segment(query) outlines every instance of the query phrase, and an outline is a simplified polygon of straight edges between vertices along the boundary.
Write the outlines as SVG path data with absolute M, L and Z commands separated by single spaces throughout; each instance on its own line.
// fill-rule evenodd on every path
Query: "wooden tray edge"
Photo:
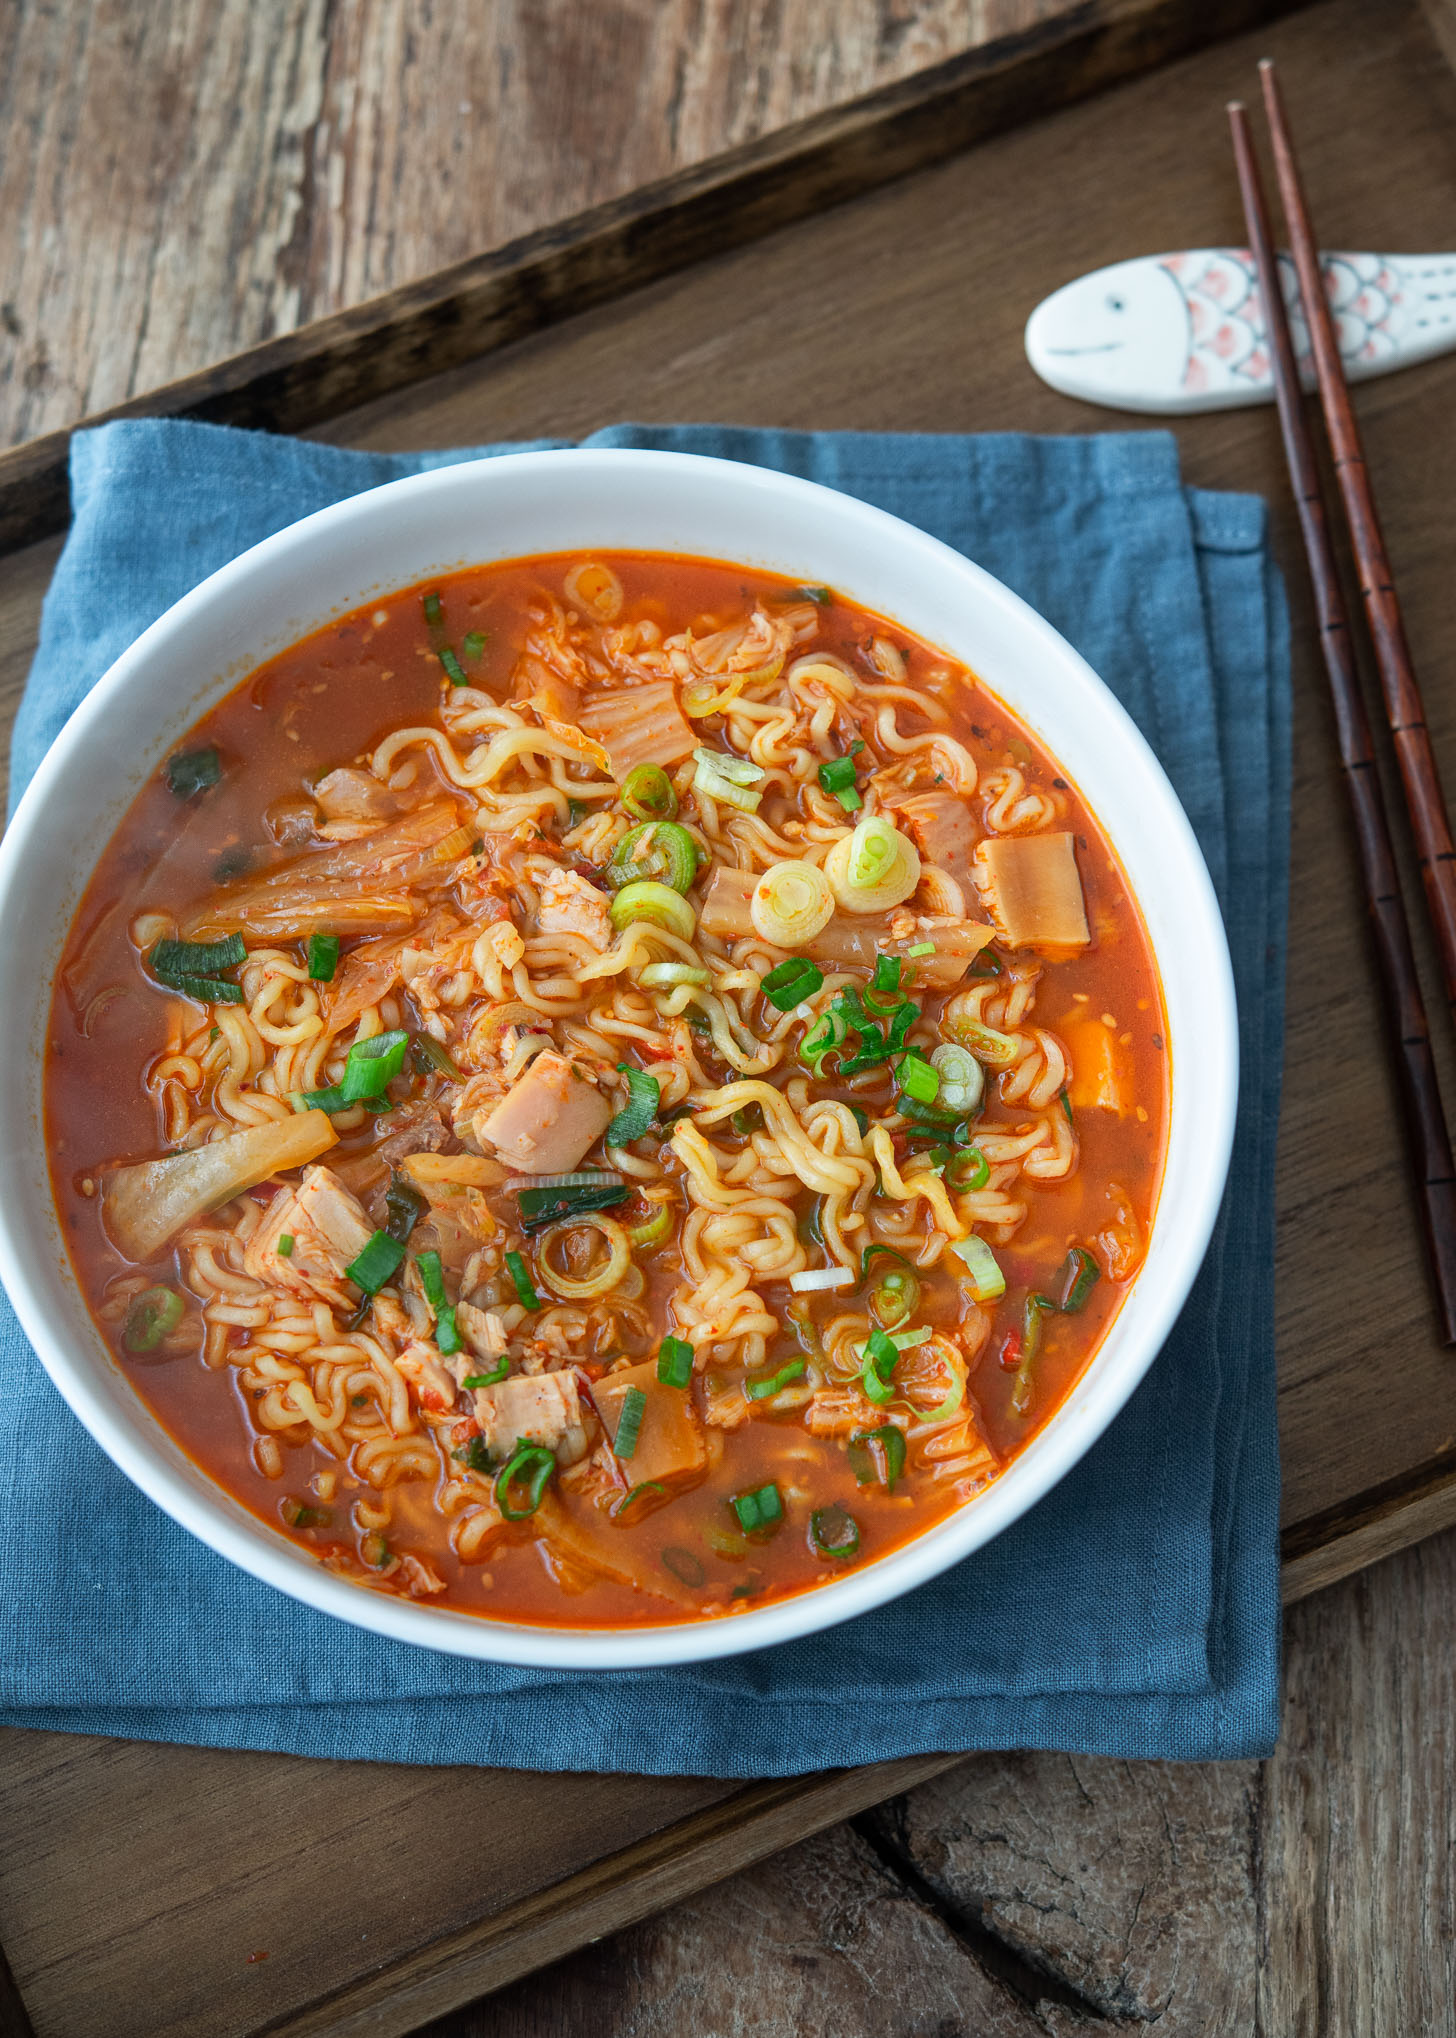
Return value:
M 965 1757 L 943 1752 L 850 1770 L 757 1784 L 484 1920 L 431 1944 L 298 2012 L 260 2028 L 255 2038 L 395 2038 L 452 2009 L 460 2007 L 785 1847 L 953 1767 Z
M 1456 1523 L 1456 1463 L 1449 1456 L 1433 1459 L 1386 1483 L 1301 1522 L 1287 1524 L 1282 1535 L 1282 1584 L 1284 1603 L 1291 1604 Z
M 304 430 L 670 275 L 970 148 L 993 135 L 1307 4 L 1311 0 L 1087 0 L 1073 12 L 986 44 L 610 201 L 79 421 L 0 454 L 0 555 L 64 528 L 68 512 L 67 461 L 71 432 L 128 417 L 171 416 L 278 431 Z

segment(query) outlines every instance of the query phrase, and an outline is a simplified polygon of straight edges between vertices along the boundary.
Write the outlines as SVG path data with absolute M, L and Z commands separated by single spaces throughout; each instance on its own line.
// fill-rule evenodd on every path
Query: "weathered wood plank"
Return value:
M 1447 1532 L 1295 1608 L 1289 1616 L 1283 1739 L 1265 1777 L 1261 1831 L 1262 1877 L 1258 2030 L 1274 2038 L 1384 2038 L 1393 2033 L 1450 2034 L 1456 2027 L 1456 1873 L 1452 1851 L 1453 1775 L 1456 1763 L 1456 1654 L 1452 1647 L 1456 1578 L 1456 1535 Z
M 286 335 L 177 382 L 88 414 L 92 418 L 150 414 L 183 415 L 238 425 L 298 431 L 479 356 L 568 316 L 835 205 L 1278 11 L 1299 0 L 1085 0 L 1071 12 L 822 114 L 524 239 Z M 0 551 L 27 543 L 64 523 L 66 431 L 60 429 L 0 455 Z

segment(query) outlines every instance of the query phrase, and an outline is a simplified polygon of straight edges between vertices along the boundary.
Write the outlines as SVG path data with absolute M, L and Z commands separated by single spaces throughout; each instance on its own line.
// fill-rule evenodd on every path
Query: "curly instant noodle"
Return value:
M 709 562 L 614 554 L 477 568 L 364 608 L 266 665 L 202 722 L 139 798 L 102 861 L 65 953 L 54 1004 L 47 1115 L 57 1194 L 92 1311 L 146 1402 L 214 1477 L 333 1569 L 374 1587 L 506 1618 L 603 1625 L 722 1616 L 843 1575 L 973 1501 L 1057 1408 L 1098 1346 L 1141 1262 L 1160 1177 L 1168 1084 L 1161 998 L 1141 918 L 1097 824 L 1053 760 L 974 677 L 906 632 L 823 590 Z

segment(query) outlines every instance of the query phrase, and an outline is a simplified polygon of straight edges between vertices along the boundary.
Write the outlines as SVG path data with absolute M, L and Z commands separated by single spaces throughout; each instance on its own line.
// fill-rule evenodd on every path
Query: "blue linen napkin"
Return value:
M 810 1640 L 700 1668 L 600 1675 L 490 1667 L 388 1641 L 307 1610 L 214 1557 L 127 1482 L 68 1413 L 0 1301 L 0 1722 L 342 1758 L 762 1777 L 938 1750 L 1034 1746 L 1186 1760 L 1263 1754 L 1276 1737 L 1278 1671 L 1277 1472 L 1272 1335 L 1273 1162 L 1280 1076 L 1289 804 L 1288 628 L 1261 500 L 1184 488 L 1173 439 L 1162 431 L 1077 438 L 909 436 L 621 426 L 586 444 L 686 450 L 784 469 L 869 500 L 942 538 L 1010 584 L 1064 632 L 1122 698 L 1167 768 L 1205 850 L 1228 924 L 1240 1009 L 1242 1088 L 1230 1193 L 1200 1280 L 1165 1350 L 1116 1424 L 1050 1496 L 992 1545 L 900 1602 Z M 180 422 L 134 421 L 79 435 L 72 451 L 73 526 L 46 602 L 41 640 L 14 737 L 13 798 L 72 708 L 140 630 L 211 570 L 298 517 L 367 487 L 496 448 L 382 456 Z

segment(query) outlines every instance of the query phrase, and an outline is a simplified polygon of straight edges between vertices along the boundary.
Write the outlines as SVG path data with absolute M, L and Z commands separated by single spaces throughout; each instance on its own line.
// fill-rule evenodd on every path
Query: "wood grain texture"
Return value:
M 1084 0 L 1072 11 L 804 121 L 487 254 L 250 350 L 211 368 L 90 415 L 91 423 L 118 416 L 168 414 L 277 430 L 298 430 L 388 394 L 667 275 L 711 253 L 733 248 L 839 203 L 1292 4 L 1292 0 Z M 38 437 L 0 457 L 0 550 L 11 549 L 64 525 L 66 431 Z
M 936 2038 L 1080 2038 L 1155 2030 L 1169 2038 L 1448 2038 L 1456 2028 L 1456 1909 L 1451 1842 L 1455 1699 L 1450 1607 L 1456 1596 L 1456 1535 L 1445 1534 L 1296 1609 L 1288 1620 L 1285 1724 L 1281 1747 L 1268 1765 L 1172 1766 L 1024 1754 L 975 1758 L 815 1840 L 427 2028 L 421 2038 L 672 2038 L 685 2029 L 768 2038 L 865 2038 L 925 2032 Z
M 81 0 L 0 9 L 0 218 L 12 223 L 0 236 L 0 444 L 32 437 L 469 256 L 1070 6 L 1070 0 L 595 0 L 448 0 L 424 9 L 406 0 L 261 0 L 259 5 Z
M 1204 55 L 819 220 L 680 275 L 331 428 L 330 436 L 371 444 L 453 443 L 541 431 L 573 434 L 623 415 L 716 417 L 823 426 L 1103 428 L 1107 417 L 1051 395 L 1024 368 L 1018 334 L 1029 304 L 1077 269 L 1138 247 L 1232 238 L 1238 230 L 1218 108 L 1266 46 L 1313 95 L 1312 165 L 1332 231 L 1376 245 L 1445 244 L 1456 212 L 1450 88 L 1410 7 L 1391 8 L 1376 39 L 1357 0 L 1331 0 L 1262 37 Z M 439 1981 L 438 1934 L 471 1933 L 566 1872 L 544 1811 L 519 1883 L 483 1880 L 479 1836 L 499 1780 L 473 1779 L 465 1842 L 450 1838 L 440 1882 L 425 1855 L 458 1812 L 448 1778 L 13 1734 L 0 1737 L 0 1828 L 26 1837 L 0 1857 L 0 1932 L 43 2038 L 109 2036 L 117 2002 L 140 2003 L 154 2030 L 182 2030 L 205 2002 L 210 2034 L 305 2027 L 322 1993 L 366 1989 L 367 2030 L 404 2032 L 415 2019 L 414 1978 Z M 1307 660 L 1298 673 L 1299 761 L 1289 1059 L 1281 1160 L 1280 1355 L 1290 1531 L 1361 1532 L 1363 1495 L 1390 1495 L 1418 1468 L 1423 1506 L 1446 1505 L 1456 1458 L 1456 1389 L 1431 1341 L 1362 947 L 1353 865 L 1343 838 L 1329 732 Z M 1365 1816 L 1382 1789 L 1395 1793 L 1412 1853 L 1392 1883 L 1401 1916 L 1443 1916 L 1442 1871 L 1415 1856 L 1438 1845 L 1442 1773 L 1401 1741 L 1428 1724 L 1410 1646 L 1373 1697 L 1349 1689 L 1361 1723 L 1309 1757 L 1280 1828 L 1291 1865 L 1260 1928 L 1291 1976 L 1262 1986 L 1270 2038 L 1319 1959 L 1333 1976 L 1412 1944 L 1371 1882 L 1370 1843 L 1390 1844 L 1392 1829 Z M 1436 363 L 1361 391 L 1362 418 L 1418 656 L 1437 663 L 1456 641 L 1446 500 L 1456 363 Z M 1150 2005 L 1170 1959 L 1194 1975 L 1193 1936 L 1140 1937 L 1105 1854 L 1091 1853 L 1083 1936 L 1030 1931 L 1047 1891 L 1018 1866 L 1029 1840 L 1004 1855 L 994 1938 L 1013 1941 L 1024 2022 L 1027 1966 L 1040 1958 L 1075 2000 L 1049 1999 L 1040 2028 L 1077 2030 L 1126 1965 Z M 879 1826 L 838 1858 L 855 1881 L 842 1951 L 885 1994 L 889 1944 L 924 1949 L 936 1919 L 962 1953 L 974 1934 L 974 1844 L 962 1837 L 956 1896 L 944 1864 L 895 1863 L 901 1890 L 875 1879 L 893 1863 Z M 637 1782 L 627 1809 L 589 1784 L 558 1834 L 579 1869 L 630 1840 L 721 1815 L 712 1787 Z M 1180 428 L 1190 478 L 1281 495 L 1271 416 L 1255 412 Z M 52 546 L 9 560 L 0 579 L 0 680 L 12 690 L 25 666 Z M 1123 1795 L 1099 1779 L 1156 1897 L 1178 1865 L 1155 1848 L 1159 1801 Z M 1207 1919 L 1242 1917 L 1234 1855 L 1206 1853 L 1175 1900 Z M 715 1964 L 730 1958 L 698 1923 L 674 1954 L 678 2004 L 720 2000 Z M 645 2030 L 651 1976 L 618 2023 L 558 2020 L 546 1994 L 535 2021 L 479 2029 Z M 700 1886 L 720 1857 L 690 1847 L 653 1882 L 647 1906 Z M 369 1941 L 321 1932 L 306 1896 L 323 1882 Z M 1432 1650 L 1449 1644 L 1445 1574 L 1415 1612 Z M 967 2008 L 943 2011 L 944 2030 L 979 2029 L 982 1982 L 956 1967 Z M 1198 1979 L 1212 2016 L 1244 2003 L 1237 1976 Z M 1448 771 L 1456 754 L 1456 701 L 1439 703 L 1433 733 Z M 1023 1767 L 985 1761 L 1005 1804 L 1032 1790 Z M 802 1944 L 827 1990 L 832 1950 L 809 1917 Z M 302 1852 L 281 1838 L 290 1788 L 299 1793 Z M 1380 2001 L 1421 2007 L 1420 1983 L 1394 1977 Z M 765 1923 L 780 1988 L 795 1951 Z M 787 1798 L 777 1798 L 772 1845 L 795 1830 Z M 1314 1814 L 1324 1819 L 1323 1854 L 1301 1852 Z M 1399 1608 L 1371 1624 L 1388 1656 Z M 1362 165 L 1378 141 L 1387 174 L 1372 184 Z M 1351 1646 L 1334 1628 L 1316 1637 L 1324 1657 Z M 1339 1822 L 1357 1801 L 1367 1822 L 1352 1839 Z M 41 1814 L 61 1840 L 51 1851 L 32 1830 Z M 478 1970 L 444 1977 L 461 2001 Z M 282 1951 L 250 1928 L 283 1923 Z M 855 347 L 842 345 L 846 302 L 855 308 Z M 125 1812 L 142 1820 L 142 1837 L 127 1850 Z M 1312 1716 L 1338 1703 L 1310 1683 Z M 1046 1797 L 1042 1819 L 1076 1818 Z M 381 1906 L 381 1880 L 409 1895 Z M 853 2031 L 863 1994 L 836 2025 Z M 1378 1323 L 1359 1298 L 1383 1295 Z

